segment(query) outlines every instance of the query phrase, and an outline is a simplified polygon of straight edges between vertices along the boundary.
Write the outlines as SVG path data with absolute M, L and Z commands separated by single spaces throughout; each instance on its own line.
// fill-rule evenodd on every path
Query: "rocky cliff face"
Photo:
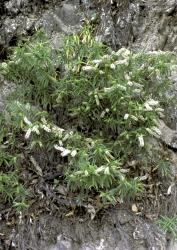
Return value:
M 147 0 L 114 0 L 106 1 L 102 0 L 98 1 L 90 0 L 58 0 L 60 1 L 53 0 L 51 1 L 43 0 L 38 1 L 34 0 L 16 0 L 6 1 L 2 0 L 0 7 L 1 16 L 0 39 L 1 56 L 2 58 L 8 46 L 13 44 L 24 35 L 30 35 L 36 28 L 43 27 L 46 32 L 50 37 L 61 32 L 68 33 L 75 31 L 78 27 L 80 19 L 78 15 L 90 17 L 97 23 L 96 34 L 98 38 L 116 49 L 123 46 L 129 46 L 134 49 L 153 50 L 177 50 L 176 42 L 177 40 L 177 16 L 176 12 L 177 6 L 176 0 L 161 0 L 157 1 L 153 0 L 145 1 Z
M 125 46 L 129 47 L 133 50 L 168 50 L 177 51 L 177 0 L 171 0 L 83 0 L 1 0 L 0 7 L 0 59 L 3 60 L 7 58 L 10 47 L 16 44 L 18 40 L 25 36 L 29 36 L 34 33 L 36 29 L 42 27 L 49 38 L 54 48 L 61 46 L 63 34 L 68 34 L 78 31 L 84 18 L 89 18 L 95 25 L 95 37 L 115 49 Z M 60 212 L 49 215 L 51 211 L 42 212 L 38 219 L 31 219 L 31 215 L 17 228 L 11 229 L 14 227 L 7 228 L 3 223 L 3 219 L 0 227 L 0 249 L 17 249 L 24 250 L 31 249 L 62 250 L 66 249 L 71 250 L 77 249 L 86 250 L 98 249 L 127 250 L 143 250 L 147 249 L 156 250 L 175 249 L 168 243 L 165 235 L 161 232 L 147 219 L 141 218 L 124 208 L 117 207 L 111 210 L 106 209 L 100 217 L 90 222 L 87 218 L 77 217 L 67 218 Z M 177 211 L 177 207 L 175 202 L 171 208 L 170 203 L 175 201 L 176 197 L 174 188 L 174 195 L 166 201 L 162 201 L 162 204 L 168 203 L 161 209 L 170 212 Z M 9 84 L 4 84 L 4 79 L 0 79 L 0 102 L 3 103 L 3 99 L 13 85 Z M 176 158 L 173 154 L 175 169 Z M 6 229 L 7 235 L 3 234 Z M 127 204 L 127 208 L 132 207 Z M 176 77 L 173 82 L 176 83 Z

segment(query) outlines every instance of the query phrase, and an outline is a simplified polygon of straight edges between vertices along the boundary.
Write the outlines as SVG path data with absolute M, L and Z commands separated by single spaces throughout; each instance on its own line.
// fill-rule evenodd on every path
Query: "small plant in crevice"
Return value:
M 166 233 L 170 234 L 173 238 L 173 239 L 177 240 L 177 216 L 170 216 L 172 217 L 166 216 L 161 216 L 156 222 L 159 227 Z
M 165 93 L 171 83 L 168 79 L 171 65 L 176 63 L 173 53 L 163 52 L 147 52 L 133 53 L 124 47 L 116 52 L 96 41 L 92 35 L 91 27 L 86 26 L 77 34 L 66 37 L 63 48 L 54 52 L 50 47 L 48 42 L 40 32 L 32 40 L 18 46 L 14 50 L 8 61 L 0 65 L 2 72 L 10 79 L 19 84 L 18 89 L 15 93 L 17 101 L 11 100 L 7 105 L 7 109 L 4 115 L 6 124 L 16 132 L 14 141 L 18 144 L 17 139 L 20 133 L 21 140 L 26 142 L 28 150 L 31 154 L 39 148 L 49 154 L 57 151 L 57 162 L 63 164 L 64 180 L 75 196 L 86 197 L 95 197 L 105 204 L 109 203 L 113 204 L 142 195 L 145 189 L 142 174 L 146 175 L 156 168 L 161 172 L 162 176 L 168 174 L 168 162 L 152 162 L 152 158 L 148 153 L 146 146 L 150 137 L 160 138 L 161 132 L 158 127 L 158 119 L 163 116 L 164 107 L 169 100 Z M 139 161 L 140 155 L 146 155 L 146 162 Z M 62 72 L 57 72 L 59 67 Z
M 172 175 L 171 166 L 169 161 L 165 160 L 159 160 L 158 164 L 157 165 L 157 169 L 162 177 L 171 177 Z

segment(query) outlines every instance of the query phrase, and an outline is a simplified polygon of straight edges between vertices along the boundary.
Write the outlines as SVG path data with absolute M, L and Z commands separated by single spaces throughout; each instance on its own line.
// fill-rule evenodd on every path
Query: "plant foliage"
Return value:
M 170 217 L 166 216 L 160 216 L 162 217 L 157 220 L 157 224 L 158 224 L 160 228 L 162 228 L 165 233 L 167 233 L 171 234 L 174 239 L 177 239 L 177 216 Z
M 168 101 L 166 93 L 170 83 L 168 79 L 170 71 L 170 66 L 174 61 L 173 54 L 166 52 L 147 52 L 133 53 L 127 49 L 123 48 L 115 52 L 95 40 L 92 34 L 90 26 L 85 26 L 80 33 L 66 37 L 63 48 L 57 51 L 53 51 L 45 37 L 40 33 L 34 36 L 32 40 L 22 43 L 15 47 L 9 60 L 1 65 L 1 71 L 11 80 L 19 84 L 15 94 L 17 101 L 8 102 L 5 123 L 14 131 L 17 139 L 19 132 L 28 144 L 31 154 L 38 149 L 43 150 L 48 154 L 57 153 L 57 162 L 64 164 L 63 173 L 67 184 L 76 196 L 80 193 L 91 197 L 95 196 L 105 203 L 114 203 L 129 198 L 135 198 L 144 191 L 142 173 L 149 173 L 153 167 L 151 160 L 146 149 L 146 142 L 149 137 L 160 138 L 161 133 L 157 126 L 157 121 L 163 113 L 164 107 Z M 146 155 L 146 162 L 138 163 L 138 157 L 142 154 Z M 128 164 L 133 161 L 137 163 L 133 165 Z M 152 162 L 157 166 L 158 162 Z M 164 175 L 166 170 L 162 170 Z

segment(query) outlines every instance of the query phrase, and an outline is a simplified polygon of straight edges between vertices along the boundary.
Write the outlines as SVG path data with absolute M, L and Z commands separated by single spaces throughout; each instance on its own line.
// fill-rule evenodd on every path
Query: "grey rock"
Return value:
M 125 46 L 129 46 L 132 50 L 177 50 L 176 42 L 177 40 L 177 4 L 176 0 L 146 0 L 142 1 L 138 0 L 133 1 L 115 0 L 113 5 L 111 5 L 111 1 L 105 1 L 106 4 L 98 5 L 97 11 L 100 16 L 100 21 L 99 26 L 97 32 L 97 36 L 105 43 L 111 46 L 115 49 Z
M 77 14 L 74 6 L 69 4 L 65 4 L 60 8 L 56 7 L 54 10 L 44 13 L 42 17 L 38 22 L 40 22 L 46 33 L 49 37 L 53 34 L 52 33 L 56 34 L 60 32 L 62 32 L 65 34 L 70 34 L 77 31 L 78 28 L 79 30 L 80 24 L 79 26 L 80 21 L 80 17 Z
M 130 45 L 133 37 L 132 28 L 133 19 L 137 16 L 137 12 L 135 12 L 136 8 L 137 8 L 137 4 L 132 3 L 132 4 L 127 0 L 125 1 L 115 1 L 115 8 L 112 4 L 111 6 L 111 1 L 109 2 L 110 4 L 106 4 L 101 7 L 99 11 L 100 13 L 100 22 L 98 30 L 97 35 L 101 40 L 103 42 L 110 46 L 114 49 L 117 49 L 121 47 Z
M 132 47 L 137 49 L 154 50 L 174 50 L 176 46 L 175 44 L 177 39 L 176 32 L 176 26 L 177 24 L 175 20 L 177 19 L 176 12 L 177 3 L 175 0 L 169 1 L 171 0 L 162 0 L 156 1 L 150 0 L 152 1 L 144 1 L 144 7 L 143 16 L 141 12 L 139 15 L 139 26 L 140 26 L 138 34 L 134 39 L 134 44 L 133 42 Z M 173 12 L 174 12 L 174 16 L 171 16 Z
M 77 31 L 80 27 L 80 16 L 76 7 L 77 1 L 67 1 L 62 4 L 61 1 L 56 1 L 57 3 L 56 5 L 55 0 L 48 2 L 49 5 L 47 9 L 46 4 L 47 1 L 23 0 L 11 0 L 6 2 L 2 4 L 2 12 L 0 24 L 0 56 L 3 55 L 3 51 L 7 49 L 9 45 L 14 45 L 22 36 L 27 35 L 37 29 L 43 28 L 46 34 L 49 38 L 53 37 L 57 37 L 59 33 L 70 34 Z M 54 43 L 56 46 L 56 39 Z
M 164 121 L 160 120 L 158 122 L 158 128 L 160 129 L 161 133 L 161 140 L 167 145 L 174 149 L 177 149 L 177 131 L 175 130 L 173 130 L 166 125 Z
M 10 94 L 15 90 L 16 86 L 14 83 L 6 81 L 7 80 L 4 80 L 2 75 L 0 75 L 0 112 L 2 112 L 4 110 L 5 102 L 6 99 L 9 95 Z
M 4 7 L 5 5 L 5 9 L 8 13 L 13 14 L 17 14 L 20 10 L 20 9 L 25 7 L 30 2 L 27 0 L 13 0 L 11 1 L 5 2 Z
M 105 211 L 105 215 L 102 216 L 101 220 L 97 219 L 90 221 L 81 222 L 81 218 L 77 217 L 69 219 L 65 218 L 60 219 L 59 215 L 44 215 L 39 218 L 39 221 L 34 222 L 31 226 L 27 221 L 21 228 L 18 234 L 22 235 L 19 238 L 23 237 L 23 241 L 25 241 L 26 246 L 30 246 L 32 249 L 41 250 L 106 250 L 143 250 L 150 249 L 161 250 L 166 250 L 167 242 L 164 234 L 155 226 L 151 222 L 147 222 L 141 218 L 129 212 L 125 209 L 112 209 Z M 124 224 L 120 224 L 120 219 L 122 216 L 128 218 Z M 42 241 L 38 239 L 36 232 L 38 231 L 38 225 L 40 225 L 40 239 L 44 239 Z M 19 242 L 19 249 L 25 250 L 25 246 Z
M 64 1 L 56 0 L 1 0 L 0 5 L 0 56 L 3 55 L 3 51 L 12 45 L 24 35 L 30 34 L 36 29 L 42 27 L 50 39 L 53 48 L 58 48 L 62 46 L 63 38 L 63 34 L 69 34 L 79 31 L 82 17 L 80 6 L 83 7 L 85 15 L 90 18 L 95 14 L 98 18 L 95 29 L 95 34 L 98 39 L 115 49 L 122 47 L 129 47 L 133 50 L 171 50 L 177 51 L 177 0 L 125 0 L 103 1 L 102 2 L 91 0 L 68 0 Z M 33 249 L 40 250 L 108 250 L 166 250 L 167 248 L 166 236 L 160 231 L 150 222 L 134 215 L 124 209 L 119 208 L 107 211 L 100 221 L 99 219 L 89 222 L 83 222 L 81 218 L 70 219 L 62 218 L 56 215 L 50 215 L 42 216 L 31 225 L 28 220 L 24 225 L 19 226 L 17 233 L 16 244 L 19 250 Z M 175 127 L 170 127 L 165 123 L 161 121 L 159 125 L 162 132 L 162 141 L 172 148 L 177 149 L 177 138 Z M 7 82 L 2 78 L 0 81 L 0 112 L 4 107 L 4 101 L 7 95 L 15 88 L 14 84 Z M 176 188 L 174 188 L 174 194 L 164 201 L 166 211 L 177 211 L 177 196 Z M 177 82 L 176 69 L 171 79 L 174 84 L 172 92 L 177 92 Z M 177 112 L 175 106 L 171 111 L 174 121 L 177 125 Z M 172 156 L 173 162 L 173 169 L 174 177 L 176 174 L 176 154 Z M 168 250 L 175 250 L 175 246 L 172 242 Z M 153 147 L 161 147 L 156 141 L 153 141 Z
M 166 122 L 168 126 L 172 129 L 177 131 L 177 113 L 176 100 L 175 102 L 171 104 L 166 113 L 169 115 L 166 115 Z M 167 96 L 174 99 L 175 101 L 177 98 L 177 65 L 176 65 L 171 68 L 171 74 L 170 79 L 172 84 L 171 84 L 170 88 L 167 93 Z
M 138 0 L 133 1 L 127 0 L 121 0 L 109 1 L 105 1 L 101 4 L 91 0 L 83 1 L 76 0 L 60 1 L 46 1 L 13 0 L 9 1 L 5 1 L 0 7 L 4 11 L 4 15 L 1 16 L 0 40 L 0 44 L 8 46 L 9 43 L 14 36 L 18 37 L 34 27 L 43 27 L 49 36 L 58 32 L 63 32 L 67 34 L 75 31 L 79 28 L 81 12 L 80 8 L 81 2 L 83 7 L 85 7 L 85 15 L 91 17 L 91 15 L 96 13 L 99 18 L 99 22 L 96 29 L 96 34 L 98 38 L 115 49 L 119 48 L 123 46 L 128 46 L 135 50 L 139 49 L 148 50 L 155 50 L 159 49 L 172 50 L 177 50 L 176 41 L 177 43 L 177 4 L 176 0 L 161 0 L 157 1 L 153 0 L 146 0 L 142 1 Z M 28 22 L 28 28 L 26 25 Z

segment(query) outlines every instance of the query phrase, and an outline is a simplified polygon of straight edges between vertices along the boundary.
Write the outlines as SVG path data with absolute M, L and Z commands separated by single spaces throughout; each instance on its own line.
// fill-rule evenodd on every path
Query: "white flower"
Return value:
M 29 139 L 30 136 L 32 131 L 31 128 L 29 128 L 26 133 L 25 135 L 25 139 Z
M 150 66 L 147 68 L 149 71 L 153 71 L 154 69 L 155 68 Z
M 118 84 L 117 83 L 116 87 L 122 90 L 126 91 L 127 89 L 125 86 Z
M 106 155 L 112 159 L 114 159 L 114 158 L 109 151 L 110 150 L 106 150 L 105 153 Z
M 104 174 L 109 175 L 110 175 L 110 172 L 109 167 L 106 167 L 104 171 Z
M 161 136 L 162 133 L 161 133 L 160 129 L 154 126 L 153 128 L 152 126 L 152 130 L 158 135 Z
M 110 55 L 106 55 L 108 54 L 105 55 L 101 58 L 106 59 L 110 59 L 111 58 Z
M 145 121 L 145 118 L 141 115 L 139 115 L 139 119 L 143 121 Z
M 153 127 L 150 129 L 151 128 L 146 128 L 146 131 L 150 134 L 157 138 L 160 138 L 161 134 L 161 132 L 157 127 Z
M 100 116 L 102 119 L 104 117 L 106 112 L 104 111 L 103 110 Z
M 50 127 L 44 124 L 40 126 L 47 132 L 50 133 L 51 131 Z
M 60 146 L 59 147 L 56 143 L 54 146 L 54 148 L 57 150 L 62 152 L 66 149 L 64 147 Z
M 31 125 L 32 124 L 25 115 L 24 120 L 24 121 L 27 125 Z
M 160 108 L 156 108 L 155 111 L 160 112 L 164 112 L 164 109 Z
M 60 136 L 61 138 L 63 131 L 64 133 L 64 129 L 60 128 L 55 125 L 53 125 L 52 128 L 52 132 Z
M 151 135 L 155 135 L 155 134 L 150 128 L 146 128 L 146 131 Z
M 19 107 L 22 107 L 22 105 L 18 100 L 16 102 L 15 100 L 15 104 Z M 26 108 L 26 105 L 25 106 Z
M 122 59 L 124 60 L 115 61 L 115 65 L 123 65 L 127 66 L 128 64 L 128 60 L 126 59 Z
M 1 65 L 3 69 L 7 69 L 8 66 L 7 63 L 3 62 L 2 64 L 1 62 Z
M 69 175 L 73 177 L 75 175 L 79 175 L 83 174 L 83 171 L 76 171 L 73 176 L 73 174 Z
M 38 136 L 40 133 L 38 128 L 40 127 L 38 125 L 34 125 L 31 130 L 37 134 Z
M 112 88 L 114 87 L 107 87 L 109 88 L 104 88 L 104 92 L 109 92 L 114 89 Z
M 112 50 L 111 55 L 116 55 L 116 53 L 117 52 L 113 51 Z
M 124 120 L 127 120 L 129 118 L 129 114 L 125 114 L 124 116 Z
M 42 123 L 46 125 L 47 125 L 47 122 L 44 116 L 43 118 L 42 116 L 41 121 Z
M 107 112 L 108 113 L 109 113 L 109 109 L 107 107 L 103 112 L 102 110 L 100 117 L 103 118 Z
M 133 86 L 133 82 L 132 81 L 128 81 L 127 84 L 129 86 Z
M 143 85 L 136 82 L 133 82 L 133 86 L 137 88 L 141 88 L 142 90 L 143 86 Z
M 147 111 L 151 111 L 154 109 L 151 107 L 156 106 L 160 103 L 159 102 L 152 99 L 151 99 L 147 101 L 146 101 L 144 105 Z
M 89 172 L 86 170 L 85 169 L 84 174 L 85 176 L 89 176 Z
M 105 166 L 99 166 L 101 167 L 97 168 L 95 172 L 98 173 L 103 172 L 105 170 Z
M 62 157 L 64 157 L 71 153 L 71 151 L 67 149 L 65 149 L 61 154 Z
M 159 101 L 156 101 L 152 99 L 148 100 L 147 103 L 151 106 L 157 106 L 159 103 Z
M 25 106 L 25 109 L 28 111 L 30 111 L 31 107 L 29 103 L 28 102 Z M 22 107 L 23 105 L 19 103 Z
M 99 69 L 99 74 L 102 75 L 104 74 L 104 71 L 100 70 Z
M 138 121 L 138 118 L 136 116 L 132 115 L 131 114 L 131 118 L 135 121 Z
M 72 151 L 71 152 L 71 156 L 74 157 L 76 156 L 77 152 L 78 151 L 74 150 Z
M 144 105 L 146 109 L 146 111 L 152 111 L 153 110 L 151 106 L 147 103 L 144 104 Z
M 140 135 L 138 138 L 140 147 L 144 147 L 144 140 L 143 135 Z
M 130 50 L 129 50 L 125 48 L 120 48 L 122 49 L 119 49 L 116 53 L 117 56 L 121 56 L 120 55 L 125 58 L 127 58 L 130 54 L 131 53 Z
M 167 52 L 159 50 L 157 51 L 150 51 L 146 53 L 149 55 L 160 55 L 167 54 Z
M 136 88 L 138 88 L 133 91 L 137 92 L 135 91 L 140 91 L 142 90 L 138 90 L 143 88 L 143 85 L 140 84 L 135 82 L 129 81 L 127 83 L 128 86 L 132 86 Z
M 91 61 L 95 64 L 99 65 L 102 61 L 101 59 L 98 59 Z
M 116 69 L 115 63 L 114 65 L 113 62 L 110 66 L 110 68 L 114 70 L 115 69 Z
M 95 70 L 95 67 L 91 66 L 87 65 L 89 66 L 86 66 L 82 67 L 83 72 L 84 71 L 88 71 L 87 72 Z
M 96 105 L 99 106 L 100 106 L 100 103 L 98 95 L 93 96 L 95 97 Z
M 125 79 L 128 81 L 130 81 L 130 76 L 127 74 L 125 74 Z

